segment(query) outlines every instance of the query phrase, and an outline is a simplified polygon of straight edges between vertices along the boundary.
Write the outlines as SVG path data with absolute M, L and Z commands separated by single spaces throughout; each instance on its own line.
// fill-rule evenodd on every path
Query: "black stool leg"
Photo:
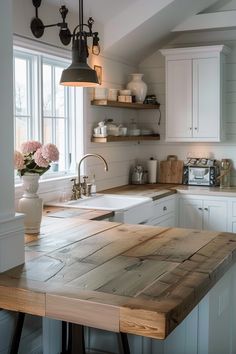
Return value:
M 69 353 L 67 351 L 67 331 L 68 333 L 67 326 L 67 322 L 63 321 L 62 322 L 62 349 L 61 354 L 65 354 Z
M 86 353 L 85 348 L 84 331 L 84 327 L 83 325 L 73 324 L 72 327 L 72 354 L 84 354 Z
M 121 350 L 121 354 L 130 354 L 130 350 L 128 341 L 128 337 L 126 333 L 121 332 L 119 333 L 118 334 L 120 342 Z
M 65 354 L 86 354 L 85 348 L 84 333 L 84 326 L 76 324 L 69 323 L 68 326 L 68 349 L 69 350 L 65 351 Z M 64 354 L 63 352 L 61 353 Z
M 14 332 L 12 341 L 10 350 L 10 354 L 17 354 L 18 352 L 21 337 L 24 321 L 25 317 L 25 313 L 23 313 L 19 312 Z

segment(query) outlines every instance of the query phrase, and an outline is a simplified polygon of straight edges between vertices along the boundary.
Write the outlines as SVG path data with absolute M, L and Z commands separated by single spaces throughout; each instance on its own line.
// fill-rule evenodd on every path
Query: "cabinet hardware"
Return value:
M 193 129 L 197 130 L 199 128 L 196 127 Z
M 208 211 L 208 208 L 204 208 L 205 211 Z
M 203 210 L 203 208 L 199 207 L 198 210 Z
M 165 205 L 163 208 L 163 211 L 166 211 L 167 209 L 167 207 Z
M 192 127 L 189 127 L 189 130 L 192 131 Z

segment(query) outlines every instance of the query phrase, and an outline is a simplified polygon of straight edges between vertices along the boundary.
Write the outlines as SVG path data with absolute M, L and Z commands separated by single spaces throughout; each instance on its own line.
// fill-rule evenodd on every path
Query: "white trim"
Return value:
M 212 54 L 223 52 L 221 53 L 228 54 L 231 50 L 227 46 L 223 45 L 212 45 L 208 46 L 201 46 L 193 47 L 179 48 L 161 49 L 160 51 L 162 55 L 167 57 L 175 55 L 189 54 L 193 56 L 195 54 L 193 53 L 197 53 L 199 56 L 199 53 L 206 53 L 206 54 L 209 58 L 209 53 L 214 53 Z
M 19 36 L 15 34 L 14 33 L 13 40 L 13 44 L 14 46 L 22 48 L 22 47 L 30 52 L 34 51 L 41 52 L 50 56 L 50 55 L 54 57 L 57 56 L 64 59 L 71 59 L 71 50 L 57 47 L 38 41 Z
M 0 220 L 0 273 L 22 264 L 24 263 L 24 236 L 23 215 L 18 213 L 17 215 L 8 219 L 4 220 Z
M 231 29 L 236 27 L 236 13 L 235 9 L 230 11 L 225 11 L 213 13 L 207 13 L 195 15 L 190 17 L 185 21 L 178 25 L 173 29 L 172 28 L 172 32 L 178 32 L 187 31 L 217 29 Z

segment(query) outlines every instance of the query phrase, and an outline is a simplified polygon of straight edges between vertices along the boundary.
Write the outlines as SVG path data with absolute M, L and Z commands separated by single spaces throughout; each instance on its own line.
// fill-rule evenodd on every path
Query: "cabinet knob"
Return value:
M 208 208 L 204 208 L 205 211 L 208 211 Z
M 163 211 L 167 211 L 167 207 L 165 205 L 163 208 Z
M 203 208 L 199 207 L 198 210 L 203 210 Z
M 189 127 L 189 130 L 192 131 L 192 127 Z
M 193 129 L 197 130 L 199 128 L 196 127 Z

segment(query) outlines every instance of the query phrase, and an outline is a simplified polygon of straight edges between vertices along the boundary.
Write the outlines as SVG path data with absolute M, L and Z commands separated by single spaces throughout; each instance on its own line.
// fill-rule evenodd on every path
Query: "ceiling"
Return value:
M 226 11 L 230 11 L 229 4 L 236 3 L 236 0 L 173 0 L 90 0 L 84 0 L 84 17 L 86 21 L 89 16 L 94 17 L 95 23 L 99 23 L 99 33 L 102 40 L 102 46 L 103 52 L 134 64 L 137 64 L 156 50 L 165 44 L 171 36 L 175 36 L 179 34 L 178 26 L 184 31 L 182 24 L 189 19 L 199 19 L 200 14 L 205 14 L 219 11 L 222 7 L 226 6 Z M 79 0 L 45 0 L 45 1 L 58 7 L 62 5 L 66 5 L 70 11 L 78 16 Z

